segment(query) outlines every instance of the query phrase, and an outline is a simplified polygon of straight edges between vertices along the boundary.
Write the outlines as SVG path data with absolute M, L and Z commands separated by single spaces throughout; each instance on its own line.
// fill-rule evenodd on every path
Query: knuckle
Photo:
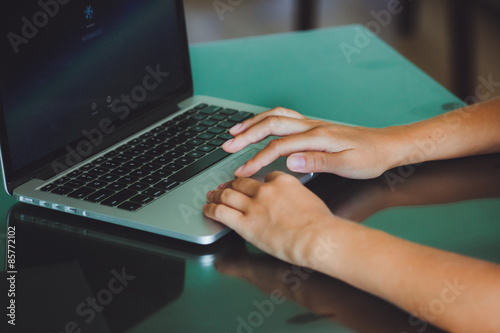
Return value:
M 223 203 L 227 202 L 231 195 L 231 190 L 229 189 L 222 189 L 220 193 L 220 201 Z
M 279 139 L 275 139 L 269 142 L 267 146 L 268 149 L 274 151 L 278 150 L 281 145 L 283 144 L 283 139 L 281 138 L 277 138 Z
M 212 212 L 214 217 L 219 218 L 221 218 L 223 214 L 223 207 L 220 205 L 215 205 Z
M 328 135 L 329 133 L 328 127 L 326 126 L 319 126 L 315 128 L 311 131 L 314 135 L 321 137 L 324 137 Z

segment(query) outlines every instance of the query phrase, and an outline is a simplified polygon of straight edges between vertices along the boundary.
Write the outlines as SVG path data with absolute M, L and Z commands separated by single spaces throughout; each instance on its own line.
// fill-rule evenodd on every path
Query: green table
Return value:
M 410 315 L 381 300 L 321 274 L 310 274 L 263 254 L 233 234 L 210 247 L 200 247 L 165 238 L 20 204 L 16 205 L 7 219 L 7 212 L 14 203 L 6 194 L 0 194 L 1 248 L 5 248 L 6 223 L 16 226 L 17 263 L 20 268 L 17 277 L 17 324 L 45 331 L 120 332 L 354 332 L 418 332 L 424 324 L 412 320 Z M 359 125 L 379 127 L 416 121 L 442 113 L 461 104 L 459 100 L 374 36 L 348 61 L 340 46 L 356 45 L 362 27 L 350 26 L 338 28 L 195 45 L 191 49 L 196 94 L 203 94 L 271 107 L 280 105 L 311 115 Z M 385 176 L 370 181 L 353 181 L 330 175 L 320 175 L 308 185 L 339 215 L 417 242 L 500 263 L 500 246 L 496 236 L 500 234 L 500 154 L 458 160 L 428 163 L 412 169 L 392 170 L 404 179 L 391 188 Z M 0 283 L 3 298 L 8 287 Z M 436 332 L 435 328 L 427 327 L 425 332 Z M 1 273 L 1 281 L 5 282 L 7 274 Z M 0 255 L 3 264 L 5 253 L 3 249 Z M 2 312 L 2 326 L 6 320 Z

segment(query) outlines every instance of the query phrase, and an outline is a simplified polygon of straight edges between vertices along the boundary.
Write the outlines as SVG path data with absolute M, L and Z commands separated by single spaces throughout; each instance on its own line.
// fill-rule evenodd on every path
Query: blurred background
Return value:
M 498 83 L 492 92 L 492 97 L 500 97 L 500 0 L 400 0 L 404 10 L 385 21 L 378 36 L 385 41 L 441 84 L 463 99 L 476 94 L 475 90 L 481 84 L 480 76 Z M 387 8 L 389 4 L 396 0 L 184 0 L 186 8 L 190 43 L 196 43 L 251 36 L 337 26 L 356 23 L 365 25 Z

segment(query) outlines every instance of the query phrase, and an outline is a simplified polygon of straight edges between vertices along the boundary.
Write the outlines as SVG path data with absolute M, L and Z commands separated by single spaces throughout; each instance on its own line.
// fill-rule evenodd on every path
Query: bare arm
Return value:
M 500 332 L 500 320 L 496 314 L 500 306 L 500 270 L 497 265 L 412 243 L 332 215 L 327 206 L 293 177 L 280 173 L 271 173 L 264 184 L 248 178 L 239 178 L 208 194 L 208 204 L 203 208 L 206 215 L 227 225 L 262 250 L 288 262 L 318 270 L 385 299 L 447 330 L 459 332 Z M 414 124 L 378 129 L 345 126 L 309 119 L 293 111 L 279 108 L 257 116 L 232 129 L 235 138 L 223 146 L 229 152 L 236 152 L 271 135 L 283 136 L 272 142 L 235 173 L 239 177 L 248 177 L 280 156 L 288 156 L 288 168 L 298 172 L 330 172 L 346 177 L 362 179 L 377 177 L 391 167 L 413 163 L 500 151 L 500 100 L 495 100 L 470 108 L 466 108 Z
M 351 178 L 363 179 L 376 177 L 391 168 L 412 163 L 489 153 L 500 152 L 500 98 L 481 104 L 467 107 L 414 124 L 377 129 L 345 126 L 307 118 L 293 111 L 281 108 L 277 108 L 257 116 L 232 129 L 231 133 L 236 137 L 222 147 L 229 152 L 236 152 L 253 143 L 259 142 L 271 135 L 283 136 L 273 141 L 234 174 L 239 177 L 248 177 L 281 156 L 289 156 L 288 165 L 291 170 L 299 172 L 328 172 Z

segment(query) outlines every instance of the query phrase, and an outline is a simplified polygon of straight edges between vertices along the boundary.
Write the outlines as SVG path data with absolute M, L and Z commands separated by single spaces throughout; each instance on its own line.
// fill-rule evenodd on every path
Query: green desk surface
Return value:
M 0 261 L 4 263 L 5 232 L 7 222 L 17 227 L 17 262 L 18 332 L 41 331 L 61 332 L 73 320 L 83 332 L 327 332 L 418 332 L 423 326 L 412 321 L 409 315 L 387 303 L 333 279 L 317 274 L 307 275 L 286 264 L 260 253 L 233 234 L 213 246 L 201 248 L 173 240 L 20 204 L 15 207 L 7 220 L 7 213 L 14 202 L 3 192 L 0 196 Z M 191 47 L 195 93 L 236 100 L 269 107 L 284 106 L 311 115 L 354 124 L 379 127 L 416 121 L 442 113 L 459 100 L 376 37 L 347 63 L 340 47 L 341 43 L 354 43 L 359 25 L 307 32 L 276 35 L 196 45 Z M 307 185 L 327 202 L 334 213 L 413 241 L 500 263 L 500 199 L 500 154 L 458 160 L 428 163 L 415 168 L 393 171 L 408 174 L 391 190 L 385 177 L 367 181 L 353 181 L 330 175 L 321 175 Z M 123 270 L 134 277 L 117 293 L 109 293 L 111 280 Z M 85 303 L 89 296 L 107 303 L 98 311 L 92 311 Z M 288 297 L 286 301 L 270 297 L 274 290 Z M 83 302 L 84 315 L 75 311 Z M 2 298 L 7 289 L 0 282 Z M 427 327 L 425 332 L 437 332 L 435 328 Z M 5 282 L 5 273 L 1 273 L 0 280 Z M 2 311 L 2 326 L 6 320 Z

